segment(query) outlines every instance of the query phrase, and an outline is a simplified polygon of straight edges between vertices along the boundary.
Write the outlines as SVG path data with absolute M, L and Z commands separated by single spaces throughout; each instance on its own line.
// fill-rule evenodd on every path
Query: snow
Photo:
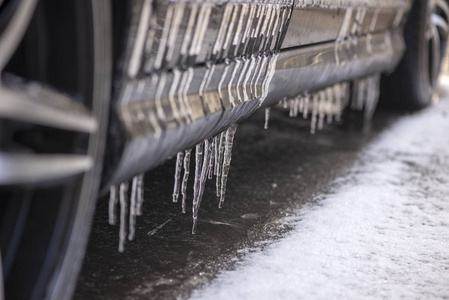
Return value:
M 209 285 L 193 293 L 191 298 L 196 300 L 203 299 L 372 299 L 386 298 L 401 299 L 421 298 L 426 299 L 449 298 L 449 101 L 442 101 L 437 105 L 415 114 L 402 118 L 368 147 L 345 176 L 334 181 L 332 193 L 317 196 L 318 200 L 301 209 L 288 222 L 295 227 L 286 237 L 272 244 L 265 249 L 248 256 L 235 270 L 225 271 Z

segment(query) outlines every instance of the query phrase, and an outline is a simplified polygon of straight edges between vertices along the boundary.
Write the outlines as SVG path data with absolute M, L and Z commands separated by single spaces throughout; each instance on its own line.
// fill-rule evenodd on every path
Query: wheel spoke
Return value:
M 432 86 L 435 86 L 438 77 L 441 58 L 441 49 L 440 36 L 436 27 L 432 27 L 432 41 L 431 39 L 432 47 L 432 62 L 431 60 L 432 75 L 431 82 Z
M 81 155 L 55 154 L 14 154 L 0 153 L 0 185 L 25 184 L 37 183 L 45 181 L 58 179 L 79 174 L 92 168 L 93 162 L 90 157 Z
M 436 27 L 440 34 L 446 36 L 448 33 L 448 24 L 444 18 L 439 15 L 434 13 L 431 17 L 431 21 L 434 27 Z
M 6 28 L 3 32 L 0 37 L 0 71 L 2 71 L 6 65 L 21 41 L 31 19 L 37 2 L 37 0 L 21 0 L 17 7 L 17 8 L 8 24 Z
M 449 18 L 449 6 L 447 2 L 445 1 L 447 0 L 436 0 L 436 5 L 435 3 L 436 7 L 437 7 L 443 11 L 447 19 L 448 16 Z
M 78 102 L 65 95 L 34 83 L 26 85 L 22 88 L 16 87 L 12 88 L 4 86 L 0 88 L 0 118 L 8 119 L 40 125 L 48 126 L 64 130 L 70 130 L 78 132 L 93 133 L 97 130 L 97 123 L 88 110 Z
M 4 286 L 3 271 L 2 258 L 1 249 L 0 252 L 0 300 L 4 300 Z M 1 5 L 1 1 L 0 3 Z

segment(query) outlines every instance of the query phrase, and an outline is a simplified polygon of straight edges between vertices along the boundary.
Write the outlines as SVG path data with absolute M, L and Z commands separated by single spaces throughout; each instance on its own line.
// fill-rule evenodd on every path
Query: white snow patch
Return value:
M 380 299 L 449 298 L 449 101 L 445 101 L 433 107 L 401 119 L 369 146 L 347 176 L 338 180 L 332 194 L 324 195 L 324 200 L 299 211 L 300 215 L 291 221 L 295 229 L 283 239 L 273 244 L 263 251 L 251 255 L 235 270 L 222 273 L 212 284 L 194 292 L 191 299 L 340 299 Z

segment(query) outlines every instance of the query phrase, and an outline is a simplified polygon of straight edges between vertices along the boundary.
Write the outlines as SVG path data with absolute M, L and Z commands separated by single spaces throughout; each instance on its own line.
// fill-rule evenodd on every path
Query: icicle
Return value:
M 289 102 L 289 117 L 294 117 L 294 100 L 290 99 Z
M 136 175 L 132 180 L 131 195 L 130 199 L 129 218 L 129 227 L 128 238 L 130 241 L 134 239 L 135 231 L 136 218 L 137 212 L 136 208 L 137 202 L 137 188 L 138 178 Z
M 221 185 L 220 198 L 219 207 L 220 209 L 223 205 L 225 198 L 227 179 L 230 167 L 230 162 L 231 162 L 233 142 L 236 131 L 238 126 L 237 124 L 233 124 L 226 132 L 225 143 L 225 148 L 223 158 L 223 162 L 221 180 Z
M 293 113 L 293 117 L 297 117 L 298 116 L 299 108 L 299 99 L 297 96 L 294 100 L 294 106 Z
M 225 136 L 225 132 L 222 132 L 220 135 L 219 141 L 218 160 L 218 171 L 216 179 L 216 189 L 217 197 L 220 197 L 221 189 L 221 182 L 222 168 L 222 164 L 224 153 L 225 147 L 224 140 Z
M 182 197 L 182 213 L 186 213 L 186 207 L 187 191 L 187 187 L 190 170 L 191 149 L 189 149 L 185 151 L 184 158 L 184 172 L 181 189 Z
M 264 129 L 267 130 L 268 128 L 270 116 L 270 107 L 269 107 L 265 109 L 265 118 Z
M 194 198 L 193 203 L 193 219 L 192 234 L 196 234 L 196 229 L 197 223 L 198 213 L 203 195 L 204 193 L 205 185 L 209 168 L 210 158 L 212 150 L 211 144 L 209 140 L 206 140 L 203 142 L 204 146 L 204 151 L 203 160 L 201 168 L 201 173 L 199 185 L 199 191 Z
M 341 101 L 342 99 L 342 90 L 341 84 L 337 84 L 334 86 L 335 98 L 336 112 L 335 119 L 338 123 L 339 122 L 341 121 L 342 105 Z
M 299 99 L 299 113 L 303 114 L 304 110 L 304 96 L 300 96 Z
M 319 92 L 320 98 L 318 109 L 319 118 L 318 121 L 318 130 L 322 130 L 323 128 L 325 113 L 325 108 L 326 96 L 324 90 L 323 90 Z
M 202 162 L 203 154 L 204 142 L 197 144 L 195 150 L 195 169 L 194 186 L 193 205 L 192 207 L 193 215 L 195 215 L 196 206 L 197 204 L 201 186 L 201 182 Z
M 334 108 L 334 92 L 333 87 L 329 87 L 326 89 L 327 93 L 327 123 L 330 124 L 331 124 L 333 120 Z
M 369 122 L 371 120 L 376 108 L 378 102 L 379 92 L 379 83 L 380 79 L 379 75 L 375 75 L 371 77 L 370 77 L 367 82 L 367 94 L 365 104 L 365 109 L 364 116 L 365 122 Z
M 219 165 L 219 151 L 220 135 L 218 135 L 214 137 L 214 161 L 215 159 L 214 166 L 214 175 L 218 175 Z
M 351 110 L 356 110 L 357 108 L 357 97 L 359 93 L 358 91 L 359 87 L 359 82 L 360 81 L 357 80 L 353 81 L 351 95 Z
M 316 130 L 317 121 L 318 107 L 318 94 L 314 94 L 313 97 L 313 103 L 311 121 L 311 134 L 315 134 Z
M 366 95 L 366 83 L 365 79 L 359 79 L 354 82 L 354 87 L 352 93 L 353 93 L 352 98 L 351 109 L 360 111 L 363 110 L 364 103 Z
M 288 108 L 288 102 L 286 98 L 285 97 L 282 101 L 283 108 L 286 109 Z
M 208 175 L 208 179 L 212 179 L 213 177 L 214 171 L 215 153 L 215 138 L 211 138 L 210 141 L 210 156 L 208 169 L 207 173 Z
M 177 157 L 175 173 L 174 178 L 174 186 L 172 198 L 174 203 L 177 203 L 179 198 L 181 174 L 184 156 L 184 152 L 178 152 Z
M 127 202 L 127 196 L 129 185 L 127 182 L 120 184 L 120 219 L 119 240 L 119 246 L 118 251 L 123 253 L 124 249 L 124 245 L 126 238 L 126 224 Z
M 144 174 L 141 174 L 137 176 L 137 198 L 136 209 L 136 213 L 138 216 L 142 215 L 142 209 L 144 197 L 144 191 L 143 187 L 144 181 Z
M 109 208 L 109 224 L 111 225 L 115 225 L 116 223 L 116 205 L 118 201 L 117 192 L 117 187 L 115 186 L 111 186 L 110 189 Z
M 366 81 L 365 79 L 361 79 L 359 83 L 360 85 L 358 90 L 357 101 L 357 106 L 358 110 L 363 110 L 366 97 Z
M 310 95 L 306 92 L 304 100 L 303 119 L 307 119 L 309 109 Z

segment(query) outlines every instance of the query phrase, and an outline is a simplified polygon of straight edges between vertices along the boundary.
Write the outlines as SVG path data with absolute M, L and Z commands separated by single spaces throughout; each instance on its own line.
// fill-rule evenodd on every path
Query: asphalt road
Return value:
M 108 225 L 107 198 L 99 199 L 96 215 L 84 264 L 74 299 L 180 299 L 189 297 L 194 290 L 211 281 L 220 271 L 231 269 L 250 252 L 259 250 L 282 237 L 291 229 L 284 221 L 291 213 L 316 200 L 315 196 L 326 192 L 334 179 L 344 175 L 363 149 L 401 115 L 395 112 L 378 110 L 368 130 L 364 125 L 362 114 L 351 112 L 346 113 L 339 124 L 328 125 L 315 135 L 310 135 L 309 121 L 298 118 L 289 118 L 286 111 L 272 110 L 269 129 L 264 131 L 264 113 L 260 112 L 239 126 L 236 136 L 225 204 L 222 209 L 218 209 L 218 201 L 215 196 L 215 180 L 208 181 L 199 214 L 199 222 L 196 236 L 191 234 L 191 202 L 187 207 L 188 214 L 182 215 L 180 204 L 171 203 L 171 194 L 173 187 L 174 161 L 170 161 L 145 175 L 145 198 L 143 215 L 137 219 L 136 240 L 126 243 L 124 253 L 118 253 L 118 226 Z M 190 199 L 194 188 L 189 187 Z

